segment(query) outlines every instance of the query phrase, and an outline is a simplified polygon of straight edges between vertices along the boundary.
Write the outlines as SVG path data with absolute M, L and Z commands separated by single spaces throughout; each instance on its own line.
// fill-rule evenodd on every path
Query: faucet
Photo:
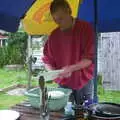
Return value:
M 40 94 L 40 104 L 41 102 L 40 107 L 40 120 L 49 120 L 49 119 L 48 104 L 47 106 L 48 102 L 48 96 L 47 87 L 45 87 L 45 83 L 44 76 L 40 76 L 39 79 L 39 86 L 41 91 L 39 91 L 43 94 Z

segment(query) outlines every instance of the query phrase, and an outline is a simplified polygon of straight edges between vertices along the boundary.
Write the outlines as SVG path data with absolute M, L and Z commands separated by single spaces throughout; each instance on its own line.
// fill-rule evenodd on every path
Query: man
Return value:
M 51 34 L 44 47 L 44 56 L 43 60 L 46 65 L 51 69 L 57 70 L 58 69 L 63 69 L 63 71 L 55 81 L 57 83 L 61 86 L 65 88 L 69 88 L 73 90 L 73 94 L 75 99 L 76 104 L 80 104 L 85 100 L 92 99 L 92 83 L 94 68 L 94 33 L 92 27 L 87 22 L 76 19 L 71 16 L 72 11 L 67 1 L 65 0 L 53 0 L 50 7 L 50 11 L 54 21 L 55 21 L 58 26 Z

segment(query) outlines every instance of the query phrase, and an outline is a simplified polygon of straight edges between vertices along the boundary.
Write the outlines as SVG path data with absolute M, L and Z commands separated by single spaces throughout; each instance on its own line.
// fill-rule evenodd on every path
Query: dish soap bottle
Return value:
M 67 102 L 67 104 L 64 109 L 65 111 L 65 115 L 74 115 L 74 110 L 72 108 L 73 104 L 72 106 L 72 102 Z

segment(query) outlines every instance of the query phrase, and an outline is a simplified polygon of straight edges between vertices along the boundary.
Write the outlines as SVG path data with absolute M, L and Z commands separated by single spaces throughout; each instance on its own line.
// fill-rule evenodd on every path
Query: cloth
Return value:
M 81 20 L 76 19 L 75 23 L 72 29 L 66 30 L 68 31 L 61 31 L 60 28 L 56 28 L 51 34 L 44 47 L 43 54 L 44 52 L 44 55 L 43 60 L 45 64 L 50 64 L 53 68 L 58 69 L 62 69 L 63 67 L 71 65 L 76 64 L 86 57 L 86 59 L 90 59 L 92 60 L 92 64 L 88 67 L 72 73 L 71 77 L 62 79 L 56 79 L 55 82 L 61 85 L 67 86 L 68 87 L 72 89 L 80 89 L 84 87 L 88 82 L 89 80 L 93 79 L 94 67 L 94 54 L 95 56 L 94 49 L 94 32 L 90 24 L 84 21 L 79 21 Z

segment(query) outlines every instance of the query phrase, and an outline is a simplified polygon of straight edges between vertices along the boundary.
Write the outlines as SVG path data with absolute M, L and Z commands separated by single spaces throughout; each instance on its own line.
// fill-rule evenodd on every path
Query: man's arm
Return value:
M 88 66 L 92 64 L 92 60 L 88 59 L 82 59 L 81 61 L 76 64 L 75 64 L 68 66 L 67 66 L 63 68 L 63 72 L 59 74 L 59 78 L 70 77 L 73 72 L 78 71 L 85 68 L 90 67 Z
M 88 59 L 82 59 L 81 61 L 76 64 L 69 66 L 70 71 L 73 72 L 86 68 L 90 65 L 92 64 L 92 60 Z

